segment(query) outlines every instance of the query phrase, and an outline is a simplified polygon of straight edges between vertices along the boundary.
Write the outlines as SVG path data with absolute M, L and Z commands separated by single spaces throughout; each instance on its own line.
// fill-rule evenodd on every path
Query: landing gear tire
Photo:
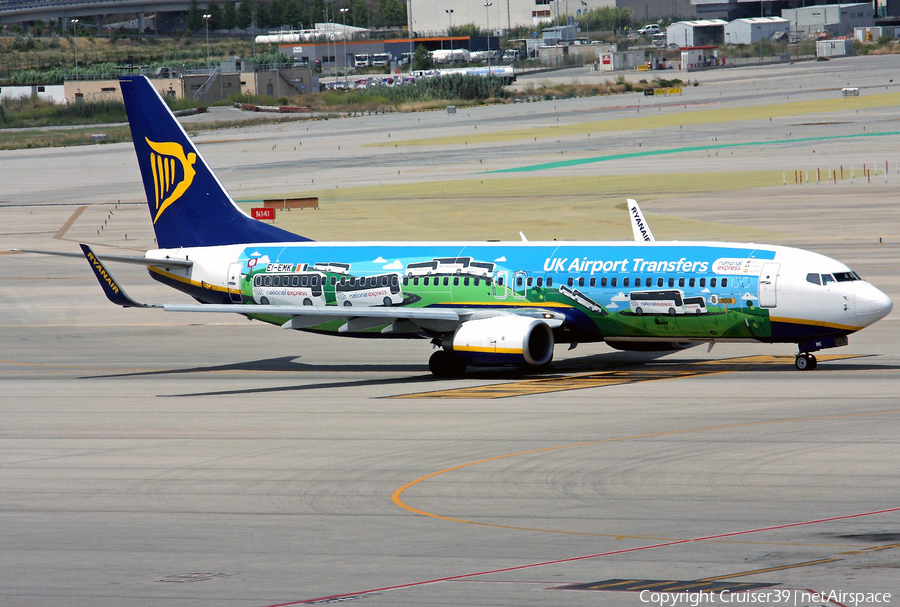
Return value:
M 805 371 L 814 370 L 817 365 L 817 360 L 815 356 L 807 353 L 801 353 L 796 356 L 795 363 L 796 368 L 801 371 Z
M 429 362 L 429 368 L 434 377 L 439 378 L 446 378 L 459 377 L 463 375 L 467 365 L 458 357 L 451 353 L 444 350 L 438 350 L 431 355 Z

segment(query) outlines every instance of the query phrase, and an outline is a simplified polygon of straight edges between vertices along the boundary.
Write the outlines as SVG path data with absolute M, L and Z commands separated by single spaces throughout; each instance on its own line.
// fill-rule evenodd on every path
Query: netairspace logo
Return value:
M 768 605 L 788 605 L 795 607 L 810 605 L 839 604 L 847 606 L 890 604 L 892 599 L 891 593 L 881 592 L 847 592 L 834 590 L 827 592 L 816 592 L 807 590 L 785 589 L 768 589 L 766 590 L 732 592 L 728 590 L 708 592 L 655 592 L 647 590 L 640 591 L 639 598 L 642 603 L 666 607 L 679 607 L 684 606 L 697 607 L 702 604 L 745 604 Z

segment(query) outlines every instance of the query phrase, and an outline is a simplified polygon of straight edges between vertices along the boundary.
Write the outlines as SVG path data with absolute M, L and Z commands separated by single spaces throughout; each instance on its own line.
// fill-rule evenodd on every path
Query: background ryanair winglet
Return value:
M 169 248 L 279 242 L 309 241 L 309 239 L 253 219 L 236 205 L 195 147 L 162 98 L 147 78 L 140 76 L 123 76 L 120 82 L 139 165 L 159 248 Z

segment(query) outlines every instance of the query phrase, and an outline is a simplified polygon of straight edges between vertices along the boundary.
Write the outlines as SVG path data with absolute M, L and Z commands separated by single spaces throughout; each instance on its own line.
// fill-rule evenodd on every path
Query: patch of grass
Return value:
M 402 146 L 447 145 L 490 143 L 538 138 L 570 136 L 623 131 L 635 131 L 674 127 L 681 125 L 708 125 L 743 120 L 763 120 L 774 117 L 783 117 L 878 107 L 892 107 L 900 103 L 900 93 L 883 93 L 864 97 L 827 99 L 814 101 L 793 102 L 737 108 L 705 109 L 653 115 L 645 115 L 611 120 L 496 132 L 482 132 L 436 138 L 401 141 L 394 140 L 370 144 L 368 146 Z
M 0 149 L 7 149 L 7 150 L 88 145 L 95 144 L 91 136 L 99 132 L 107 135 L 106 143 L 131 142 L 130 130 L 124 126 L 116 126 L 114 127 L 105 127 L 99 130 L 90 128 L 78 129 L 30 129 L 26 131 L 0 131 Z
M 450 225 L 455 238 L 476 240 L 499 239 L 517 240 L 520 229 L 532 240 L 571 239 L 575 240 L 630 239 L 632 234 L 627 212 L 620 208 L 626 197 L 634 197 L 643 201 L 663 201 L 692 193 L 730 191 L 781 186 L 782 173 L 774 171 L 703 174 L 536 177 L 489 177 L 478 179 L 361 187 L 271 194 L 272 197 L 318 196 L 322 207 L 318 213 L 278 212 L 276 224 L 288 230 L 322 240 L 348 239 L 347 225 L 364 225 L 367 235 L 360 234 L 361 240 L 376 234 L 389 234 L 396 239 L 445 240 Z M 658 213 L 647 215 L 657 237 L 689 239 L 772 239 L 772 232 L 710 222 L 693 221 Z M 423 215 L 431 218 L 427 225 L 420 222 Z M 548 201 L 552 201 L 553 213 L 547 213 Z M 591 216 L 591 222 L 584 222 L 584 216 Z

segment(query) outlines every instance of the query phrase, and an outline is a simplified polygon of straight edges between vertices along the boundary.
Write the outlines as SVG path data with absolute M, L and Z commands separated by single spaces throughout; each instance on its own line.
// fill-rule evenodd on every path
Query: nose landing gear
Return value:
M 801 371 L 814 370 L 817 365 L 817 360 L 815 356 L 806 352 L 796 354 L 795 363 L 796 368 Z

